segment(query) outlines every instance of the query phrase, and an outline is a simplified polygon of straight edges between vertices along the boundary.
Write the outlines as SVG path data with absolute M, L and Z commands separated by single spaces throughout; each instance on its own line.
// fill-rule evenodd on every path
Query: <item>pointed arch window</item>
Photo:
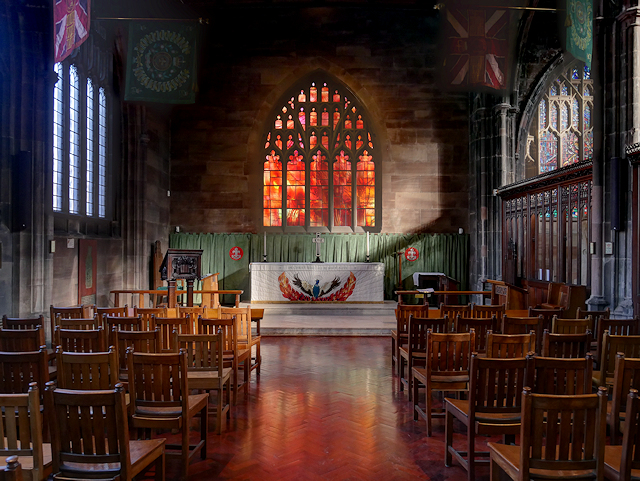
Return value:
M 263 158 L 263 203 L 262 208 L 263 226 L 280 230 L 350 232 L 366 230 L 377 231 L 380 223 L 379 172 L 380 159 L 376 149 L 369 116 L 358 99 L 343 84 L 320 73 L 316 73 L 299 82 L 277 105 L 266 130 Z

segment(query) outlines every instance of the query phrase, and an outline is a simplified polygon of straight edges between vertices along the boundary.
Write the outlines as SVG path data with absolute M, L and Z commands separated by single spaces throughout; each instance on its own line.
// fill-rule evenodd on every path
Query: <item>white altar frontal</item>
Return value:
M 251 287 L 251 303 L 330 302 L 363 303 L 384 303 L 384 263 L 250 263 Z

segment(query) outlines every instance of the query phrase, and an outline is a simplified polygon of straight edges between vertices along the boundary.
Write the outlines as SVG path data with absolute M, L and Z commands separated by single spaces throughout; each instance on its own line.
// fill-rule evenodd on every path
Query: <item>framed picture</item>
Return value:
M 78 285 L 78 304 L 96 304 L 97 292 L 97 240 L 79 239 Z

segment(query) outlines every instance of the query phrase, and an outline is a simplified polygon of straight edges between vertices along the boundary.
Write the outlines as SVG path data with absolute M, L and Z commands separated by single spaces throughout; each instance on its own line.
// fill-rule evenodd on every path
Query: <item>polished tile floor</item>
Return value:
M 386 337 L 264 337 L 262 341 L 263 360 L 262 373 L 258 380 L 253 372 L 248 398 L 239 397 L 238 406 L 232 407 L 232 418 L 222 435 L 210 434 L 207 460 L 194 459 L 190 472 L 190 480 L 405 480 L 416 479 L 441 480 L 466 480 L 466 472 L 459 466 L 444 467 L 444 426 L 442 420 L 435 420 L 433 438 L 426 438 L 424 422 L 414 422 L 410 405 L 403 393 L 398 393 L 390 362 L 390 339 Z M 170 458 L 167 462 L 167 480 L 178 479 L 179 461 Z M 459 425 L 454 441 L 459 445 L 465 441 Z M 488 480 L 488 470 L 479 467 L 478 480 Z

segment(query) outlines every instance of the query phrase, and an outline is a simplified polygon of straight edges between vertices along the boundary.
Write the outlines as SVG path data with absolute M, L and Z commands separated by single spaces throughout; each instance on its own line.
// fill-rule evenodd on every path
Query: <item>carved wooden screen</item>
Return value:
M 361 104 L 346 87 L 319 74 L 303 80 L 277 107 L 265 137 L 263 164 L 263 226 L 283 230 L 348 232 L 379 229 L 379 206 L 377 200 L 376 176 L 380 161 L 376 152 L 367 114 Z

